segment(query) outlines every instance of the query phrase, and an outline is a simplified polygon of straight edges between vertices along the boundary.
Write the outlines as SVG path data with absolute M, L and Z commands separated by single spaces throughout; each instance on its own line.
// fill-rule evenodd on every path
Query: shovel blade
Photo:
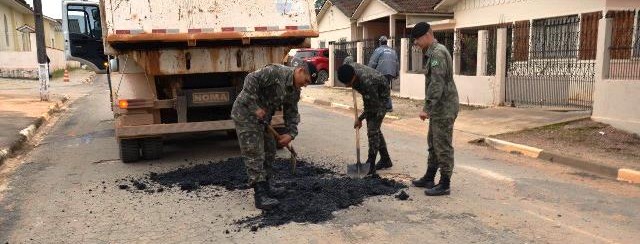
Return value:
M 356 163 L 354 164 L 348 164 L 347 167 L 347 176 L 355 178 L 364 178 L 369 173 L 371 165 L 368 163 Z

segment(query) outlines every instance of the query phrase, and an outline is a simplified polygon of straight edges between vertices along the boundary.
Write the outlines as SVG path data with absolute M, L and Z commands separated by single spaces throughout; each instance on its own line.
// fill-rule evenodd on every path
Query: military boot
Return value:
M 425 194 L 428 196 L 435 196 L 450 195 L 450 179 L 449 177 L 441 176 L 439 184 L 430 189 L 425 190 Z
M 267 181 L 269 196 L 276 198 L 278 198 L 283 197 L 286 193 L 287 192 L 285 188 L 276 186 L 276 184 L 269 178 L 267 178 Z
M 434 180 L 437 172 L 437 167 L 428 167 L 427 171 L 423 177 L 417 180 L 412 180 L 412 184 L 417 187 L 423 187 L 428 189 L 433 188 L 435 184 Z
M 393 165 L 387 150 L 386 148 L 382 148 L 380 151 L 381 158 L 375 166 L 376 170 L 386 169 L 387 168 L 391 168 Z
M 370 157 L 372 156 L 369 156 L 364 166 L 369 166 L 369 168 L 364 168 L 361 170 L 368 171 L 367 175 L 371 176 L 376 175 L 376 166 L 375 162 L 376 156 Z
M 263 182 L 258 182 L 254 187 L 254 196 L 255 204 L 256 208 L 264 210 L 269 210 L 274 208 L 279 204 L 278 200 L 269 196 L 269 186 L 267 182 L 265 181 L 261 181 Z

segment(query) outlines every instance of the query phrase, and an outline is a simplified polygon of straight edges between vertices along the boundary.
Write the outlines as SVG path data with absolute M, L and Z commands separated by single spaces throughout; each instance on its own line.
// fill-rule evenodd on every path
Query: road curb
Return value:
M 12 153 L 19 149 L 23 146 L 25 142 L 31 140 L 40 126 L 50 119 L 53 114 L 60 111 L 61 107 L 70 99 L 65 96 L 54 104 L 49 107 L 47 111 L 37 118 L 30 125 L 23 129 L 18 132 L 19 138 L 10 144 L 9 147 L 3 148 L 0 149 L 0 166 L 7 159 L 11 157 Z
M 516 154 L 520 154 L 528 157 L 541 159 L 549 162 L 561 164 L 615 179 L 621 181 L 638 184 L 640 183 L 640 171 L 632 169 L 622 168 L 618 168 L 599 164 L 594 162 L 588 161 L 574 157 L 562 155 L 557 153 L 546 151 L 542 149 L 520 144 L 510 142 L 493 138 L 485 137 L 481 141 L 498 150 Z
M 353 111 L 354 107 L 349 105 L 322 100 L 309 97 L 306 97 L 301 99 L 302 102 L 314 104 L 333 108 L 343 110 L 349 111 Z M 395 120 L 399 120 L 402 118 L 395 116 L 389 115 L 385 115 L 386 120 L 387 119 Z

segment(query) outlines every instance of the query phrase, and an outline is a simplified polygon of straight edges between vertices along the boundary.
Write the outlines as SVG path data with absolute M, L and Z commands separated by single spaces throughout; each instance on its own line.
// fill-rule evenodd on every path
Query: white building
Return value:
M 490 106 L 502 105 L 563 107 L 593 110 L 592 118 L 635 133 L 640 133 L 640 84 L 640 13 L 640 1 L 635 0 L 442 0 L 434 10 L 455 13 L 452 20 L 430 22 L 437 29 L 451 28 L 455 30 L 454 67 L 455 79 L 460 95 L 461 103 Z M 423 88 L 423 77 L 409 73 L 402 80 L 402 90 L 409 92 Z M 421 97 L 416 93 L 409 96 Z
M 451 13 L 434 10 L 434 8 L 440 0 L 327 0 L 318 14 L 317 17 L 320 36 L 312 40 L 312 47 L 325 47 L 329 42 L 336 41 L 348 41 L 368 39 L 376 39 L 383 35 L 387 36 L 391 39 L 408 36 L 410 28 L 417 23 L 423 21 L 435 21 L 448 19 L 453 16 Z

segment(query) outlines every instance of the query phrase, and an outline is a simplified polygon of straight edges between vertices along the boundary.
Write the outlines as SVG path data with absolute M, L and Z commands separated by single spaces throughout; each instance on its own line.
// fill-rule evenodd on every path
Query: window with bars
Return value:
M 611 20 L 612 24 L 611 44 L 608 49 L 610 56 L 609 64 L 610 68 L 609 74 L 609 78 L 613 79 L 632 80 L 640 79 L 640 63 L 638 59 L 640 56 L 640 14 L 635 10 L 627 11 L 608 11 L 606 17 Z
M 532 38 L 531 42 L 532 48 L 532 58 L 573 58 L 577 57 L 579 25 L 580 18 L 576 15 L 571 16 L 560 17 L 537 20 L 534 20 L 532 24 Z
M 634 21 L 635 11 L 613 11 L 608 13 L 608 17 L 612 19 L 612 27 L 611 54 L 611 59 L 629 59 L 632 55 L 632 46 L 634 37 L 633 33 L 634 29 Z
M 455 49 L 460 51 L 460 74 L 468 76 L 475 76 L 477 73 L 477 61 L 478 39 L 478 31 L 479 30 L 475 29 L 456 30 L 456 34 L 459 40 Z

